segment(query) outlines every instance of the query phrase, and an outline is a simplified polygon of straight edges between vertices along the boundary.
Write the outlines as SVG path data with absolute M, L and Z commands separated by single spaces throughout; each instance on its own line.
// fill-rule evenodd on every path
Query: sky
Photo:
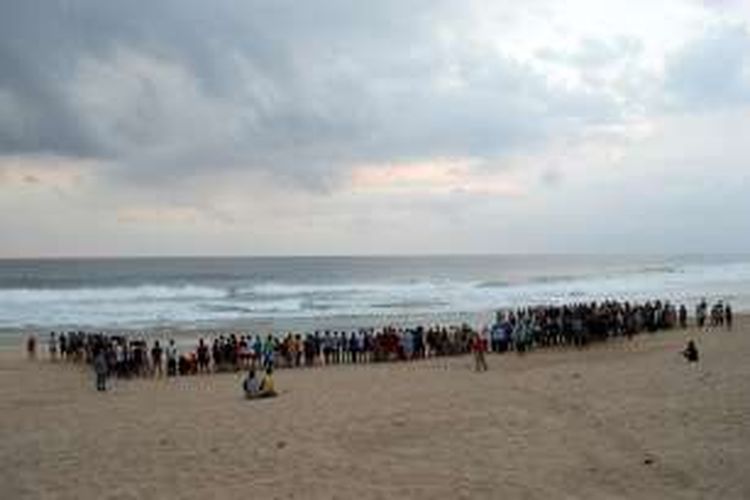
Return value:
M 381 0 L 373 3 L 336 0 L 165 0 L 161 1 L 7 0 L 0 4 L 0 257 L 74 256 L 521 253 L 745 253 L 750 245 L 750 0 L 547 0 L 505 1 Z

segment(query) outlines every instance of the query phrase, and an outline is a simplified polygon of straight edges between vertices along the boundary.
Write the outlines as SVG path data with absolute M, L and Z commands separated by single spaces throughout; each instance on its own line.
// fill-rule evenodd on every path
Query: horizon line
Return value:
M 446 252 L 424 253 L 362 253 L 342 254 L 338 253 L 280 254 L 147 254 L 125 255 L 50 255 L 18 256 L 0 256 L 0 261 L 47 260 L 119 260 L 196 259 L 262 259 L 307 258 L 311 259 L 354 258 L 430 258 L 453 257 L 566 257 L 716 257 L 750 257 L 750 251 L 744 252 L 605 252 L 460 252 L 452 253 Z

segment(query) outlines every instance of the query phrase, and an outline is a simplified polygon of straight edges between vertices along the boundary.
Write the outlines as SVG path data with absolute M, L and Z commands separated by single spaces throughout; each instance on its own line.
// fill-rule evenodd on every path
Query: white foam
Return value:
M 60 325 L 113 326 L 145 326 L 229 321 L 262 318 L 316 318 L 336 316 L 381 316 L 385 315 L 478 312 L 530 304 L 599 300 L 610 298 L 635 300 L 668 299 L 678 302 L 693 302 L 705 295 L 709 300 L 731 299 L 738 310 L 750 310 L 750 262 L 718 265 L 692 265 L 567 278 L 541 279 L 536 275 L 527 282 L 500 286 L 487 286 L 487 282 L 504 283 L 501 277 L 491 276 L 485 281 L 433 280 L 387 283 L 283 283 L 271 282 L 221 287 L 197 285 L 169 286 L 150 284 L 127 287 L 61 289 L 0 289 L 0 328 L 43 327 Z
M 50 303 L 125 302 L 156 300 L 210 299 L 224 297 L 227 292 L 221 289 L 194 285 L 176 286 L 142 285 L 133 287 L 82 288 L 62 289 L 0 289 L 0 303 L 28 304 L 33 303 Z

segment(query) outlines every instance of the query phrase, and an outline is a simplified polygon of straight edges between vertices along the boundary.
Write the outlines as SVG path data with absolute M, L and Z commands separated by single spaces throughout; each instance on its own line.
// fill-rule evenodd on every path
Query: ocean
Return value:
M 0 332 L 6 339 L 25 331 L 61 329 L 144 330 L 167 329 L 184 330 L 260 329 L 265 331 L 306 330 L 437 321 L 486 322 L 497 309 L 534 304 L 555 304 L 612 298 L 638 300 L 667 299 L 692 305 L 701 298 L 729 300 L 737 311 L 750 310 L 750 256 L 643 256 L 499 255 L 493 256 L 165 258 L 0 260 Z

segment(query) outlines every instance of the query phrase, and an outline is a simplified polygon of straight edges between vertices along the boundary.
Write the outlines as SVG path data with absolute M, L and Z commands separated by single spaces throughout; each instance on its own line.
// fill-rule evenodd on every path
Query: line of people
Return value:
M 536 306 L 498 312 L 493 324 L 477 330 L 467 325 L 420 326 L 405 328 L 389 326 L 378 329 L 361 329 L 353 332 L 333 331 L 265 336 L 233 334 L 216 336 L 210 343 L 201 338 L 195 348 L 181 353 L 172 338 L 164 346 L 158 338 L 149 345 L 143 337 L 131 339 L 127 336 L 80 332 L 50 333 L 48 347 L 51 358 L 91 364 L 97 374 L 97 388 L 104 390 L 108 376 L 123 378 L 146 376 L 183 376 L 244 369 L 261 370 L 268 375 L 275 368 L 309 367 L 391 361 L 407 361 L 438 356 L 448 356 L 474 353 L 477 369 L 486 369 L 484 353 L 514 351 L 521 354 L 533 349 L 556 346 L 584 346 L 590 343 L 620 336 L 630 337 L 640 333 L 688 326 L 688 308 L 657 300 L 641 303 L 610 301 L 549 306 Z M 720 302 L 711 308 L 710 325 L 732 327 L 732 312 L 729 304 Z M 707 327 L 708 307 L 704 299 L 696 307 L 696 326 Z M 29 345 L 30 354 L 36 347 Z

